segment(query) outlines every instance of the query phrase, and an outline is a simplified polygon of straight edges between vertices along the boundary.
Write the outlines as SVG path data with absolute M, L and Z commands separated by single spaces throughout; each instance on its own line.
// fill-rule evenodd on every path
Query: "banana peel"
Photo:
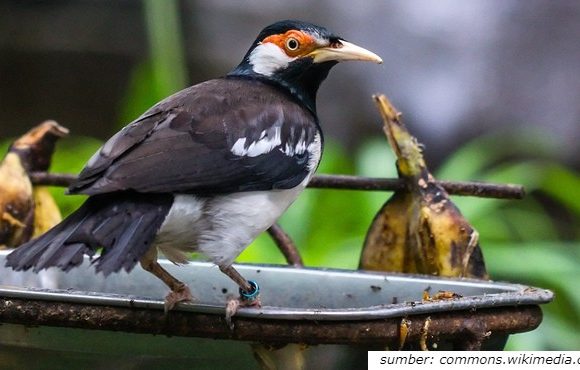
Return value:
M 44 171 L 48 170 L 56 142 L 60 138 L 68 135 L 68 130 L 54 121 L 46 121 L 32 129 L 12 143 L 4 159 L 0 164 L 0 248 L 13 248 L 47 231 L 63 219 L 54 199 L 45 186 L 33 186 L 29 177 L 30 172 Z
M 62 215 L 58 206 L 55 200 L 46 186 L 34 186 L 33 189 L 34 211 L 34 217 L 32 237 L 33 239 L 43 234 L 59 223 L 62 219 Z
M 384 95 L 374 97 L 384 121 L 384 131 L 397 159 L 396 163 L 399 177 L 403 179 L 406 185 L 403 189 L 397 190 L 376 215 L 367 234 L 364 244 L 359 267 L 366 270 L 388 271 L 426 274 L 453 277 L 471 277 L 488 279 L 477 231 L 471 226 L 451 200 L 448 193 L 437 183 L 429 171 L 422 153 L 421 146 L 402 124 L 401 115 L 391 104 Z
M 8 153 L 4 159 L 0 164 L 0 246 L 7 247 L 14 247 L 30 239 L 33 230 L 32 226 L 34 217 L 34 202 L 32 194 L 32 185 L 25 169 L 18 155 L 14 153 Z

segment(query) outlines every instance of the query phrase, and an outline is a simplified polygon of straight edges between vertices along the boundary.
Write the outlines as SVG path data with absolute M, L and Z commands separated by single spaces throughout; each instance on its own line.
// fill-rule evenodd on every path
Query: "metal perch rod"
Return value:
M 344 175 L 315 175 L 307 187 L 314 188 L 377 191 L 393 191 L 404 188 L 405 184 L 404 180 L 398 179 L 361 177 Z M 460 182 L 438 181 L 449 194 L 508 199 L 520 199 L 524 197 L 524 190 L 522 185 L 507 185 L 471 182 Z M 288 264 L 298 267 L 304 266 L 298 250 L 291 239 L 278 224 L 275 224 L 267 231 L 284 256 Z M 37 185 L 43 185 L 67 187 L 76 179 L 76 175 L 40 172 L 30 174 L 31 181 Z
M 310 188 L 318 188 L 352 190 L 379 191 L 394 191 L 405 187 L 405 183 L 403 179 L 389 178 L 374 178 L 344 175 L 315 175 L 307 186 Z M 511 184 L 497 184 L 477 182 L 469 182 L 437 181 L 451 195 L 471 196 L 506 199 L 522 199 L 525 194 L 523 186 Z M 66 174 L 42 173 L 32 173 L 30 177 L 33 183 L 37 185 L 63 186 L 64 187 L 68 186 L 76 179 L 76 175 Z

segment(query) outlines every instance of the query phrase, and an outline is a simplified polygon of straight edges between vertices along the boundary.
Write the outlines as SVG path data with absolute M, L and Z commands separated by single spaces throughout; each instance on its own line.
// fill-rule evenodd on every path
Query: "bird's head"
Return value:
M 257 78 L 279 84 L 304 103 L 315 113 L 315 98 L 318 88 L 327 75 L 331 67 L 342 61 L 369 61 L 382 64 L 382 59 L 377 55 L 342 38 L 332 33 L 325 28 L 301 21 L 285 20 L 273 24 L 263 29 L 246 54 L 241 63 L 227 76 L 241 76 Z

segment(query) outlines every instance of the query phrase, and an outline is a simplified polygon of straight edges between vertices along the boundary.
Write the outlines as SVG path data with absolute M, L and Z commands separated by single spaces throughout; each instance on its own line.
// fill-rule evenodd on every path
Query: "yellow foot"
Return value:
M 250 301 L 245 299 L 239 298 L 232 298 L 227 299 L 226 306 L 225 319 L 228 326 L 230 330 L 234 330 L 234 325 L 232 321 L 232 318 L 237 312 L 240 307 L 250 307 L 261 308 L 261 302 L 259 296 Z
M 189 288 L 185 284 L 183 286 L 177 289 L 172 291 L 166 296 L 165 301 L 165 313 L 173 309 L 177 303 L 182 302 L 190 302 L 194 300 L 194 298 L 191 293 Z

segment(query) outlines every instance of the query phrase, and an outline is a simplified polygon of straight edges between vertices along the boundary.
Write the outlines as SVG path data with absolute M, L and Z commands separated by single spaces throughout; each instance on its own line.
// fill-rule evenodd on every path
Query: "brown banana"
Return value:
M 384 122 L 384 130 L 388 140 L 397 158 L 396 164 L 399 175 L 405 182 L 405 188 L 395 192 L 378 213 L 372 223 L 366 237 L 360 262 L 360 269 L 437 275 L 442 276 L 488 278 L 481 250 L 477 231 L 471 226 L 451 200 L 447 192 L 435 180 L 428 170 L 420 145 L 401 122 L 401 114 L 395 109 L 384 95 L 374 97 Z

